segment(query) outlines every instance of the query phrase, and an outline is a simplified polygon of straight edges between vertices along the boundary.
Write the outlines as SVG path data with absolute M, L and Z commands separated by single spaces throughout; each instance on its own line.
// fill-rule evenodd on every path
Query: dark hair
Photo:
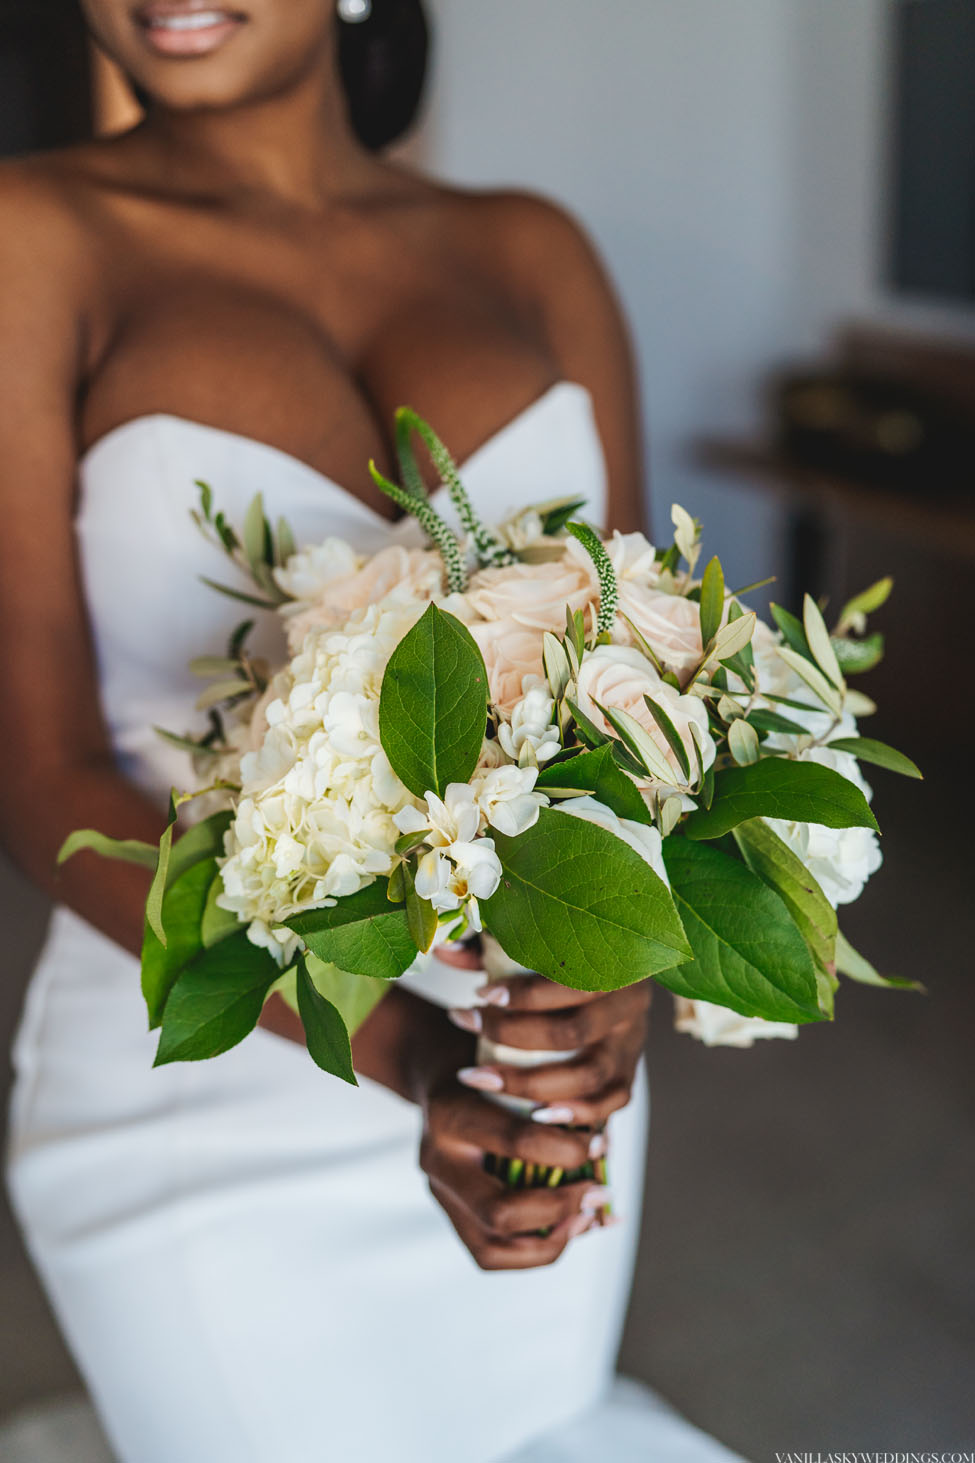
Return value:
M 417 116 L 423 93 L 429 50 L 429 29 L 421 0 L 373 0 L 370 18 L 357 24 L 339 21 L 339 65 L 353 129 L 363 145 L 375 152 L 405 135 Z

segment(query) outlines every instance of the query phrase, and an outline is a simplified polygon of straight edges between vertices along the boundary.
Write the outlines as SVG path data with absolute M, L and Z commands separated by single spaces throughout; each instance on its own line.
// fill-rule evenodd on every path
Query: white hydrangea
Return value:
M 241 795 L 224 845 L 222 907 L 237 914 L 254 942 L 270 947 L 284 964 L 296 942 L 281 923 L 290 916 L 358 891 L 377 876 L 392 873 L 399 830 L 394 816 L 414 800 L 392 770 L 379 741 L 378 704 L 384 670 L 390 654 L 421 613 L 424 605 L 375 604 L 353 614 L 342 630 L 320 629 L 310 633 L 280 682 L 283 694 L 267 708 L 268 730 L 259 749 L 243 756 L 240 767 Z

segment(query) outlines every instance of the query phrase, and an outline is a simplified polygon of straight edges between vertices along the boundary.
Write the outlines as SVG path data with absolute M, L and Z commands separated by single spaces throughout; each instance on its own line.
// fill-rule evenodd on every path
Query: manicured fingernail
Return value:
M 588 1155 L 590 1159 L 597 1159 L 605 1156 L 608 1151 L 608 1141 L 606 1135 L 602 1133 L 597 1133 L 592 1138 L 588 1150 Z
M 469 1067 L 459 1070 L 457 1074 L 458 1080 L 463 1084 L 473 1089 L 488 1092 L 501 1092 L 504 1088 L 504 1082 L 502 1076 L 488 1068 Z
M 584 1213 L 580 1213 L 571 1220 L 568 1225 L 568 1233 L 570 1238 L 575 1238 L 583 1234 L 595 1226 L 595 1220 L 591 1214 Z
M 510 991 L 507 986 L 490 983 L 476 989 L 475 994 L 485 1002 L 500 1007 L 507 1007 L 510 1002 Z
M 566 1106 L 553 1106 L 537 1109 L 531 1113 L 532 1120 L 538 1123 L 554 1125 L 572 1123 L 574 1116 L 574 1110 Z
M 466 1032 L 474 1034 L 480 1033 L 482 1029 L 482 1015 L 477 1009 L 453 1009 L 448 1011 L 448 1018 L 455 1026 Z
M 623 1217 L 615 1214 L 610 1214 L 602 1218 L 600 1227 L 605 1228 L 614 1228 L 624 1223 Z
M 594 1186 L 586 1191 L 581 1200 L 581 1207 L 583 1211 L 594 1212 L 604 1207 L 611 1202 L 612 1196 L 611 1190 L 605 1186 Z

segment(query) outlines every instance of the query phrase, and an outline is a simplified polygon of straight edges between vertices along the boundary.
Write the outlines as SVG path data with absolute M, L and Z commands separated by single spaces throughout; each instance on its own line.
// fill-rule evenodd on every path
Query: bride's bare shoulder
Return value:
M 86 182 L 87 150 L 80 148 L 0 161 L 0 287 L 16 286 L 19 278 L 45 270 L 51 290 L 68 289 L 83 278 L 94 256 L 97 241 L 93 210 L 88 201 L 91 189 Z

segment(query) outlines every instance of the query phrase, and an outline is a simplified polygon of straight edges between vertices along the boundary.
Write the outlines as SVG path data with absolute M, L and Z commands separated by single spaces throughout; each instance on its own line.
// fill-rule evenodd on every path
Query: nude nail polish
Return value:
M 481 1013 L 476 1009 L 453 1009 L 448 1011 L 448 1018 L 455 1026 L 464 1031 L 473 1034 L 479 1034 L 482 1029 L 482 1020 Z
M 598 1133 L 593 1136 L 589 1145 L 588 1153 L 589 1159 L 597 1159 L 606 1156 L 608 1149 L 608 1141 L 605 1133 Z
M 510 1002 L 510 991 L 507 986 L 489 983 L 476 990 L 475 994 L 486 1003 L 505 1008 Z
M 461 1069 L 457 1073 L 458 1080 L 467 1087 L 484 1092 L 501 1092 L 504 1088 L 504 1082 L 501 1076 L 487 1068 L 470 1067 Z
M 538 1109 L 532 1112 L 531 1117 L 533 1121 L 542 1124 L 549 1125 L 570 1124 L 574 1118 L 574 1110 L 566 1106 L 552 1106 Z
M 595 1220 L 591 1214 L 585 1213 L 580 1213 L 571 1220 L 568 1225 L 568 1233 L 570 1238 L 577 1238 L 595 1226 Z
M 612 1199 L 612 1192 L 607 1186 L 594 1186 L 586 1191 L 581 1200 L 581 1207 L 583 1211 L 592 1213 L 608 1205 Z

